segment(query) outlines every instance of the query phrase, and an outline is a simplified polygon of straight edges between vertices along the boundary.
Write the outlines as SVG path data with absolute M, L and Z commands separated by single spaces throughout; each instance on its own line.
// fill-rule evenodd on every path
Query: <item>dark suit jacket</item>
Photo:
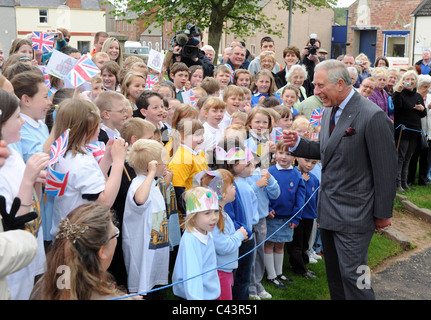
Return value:
M 376 105 L 356 92 L 345 107 L 332 134 L 329 134 L 329 127 L 331 108 L 325 109 L 322 120 L 322 124 L 318 142 L 301 139 L 294 155 L 321 160 L 322 170 L 321 185 L 319 190 L 318 215 L 318 221 L 323 229 L 353 233 L 361 233 L 375 229 L 375 218 L 385 219 L 392 217 L 393 205 L 396 189 L 397 155 L 393 132 L 393 125 L 388 116 Z

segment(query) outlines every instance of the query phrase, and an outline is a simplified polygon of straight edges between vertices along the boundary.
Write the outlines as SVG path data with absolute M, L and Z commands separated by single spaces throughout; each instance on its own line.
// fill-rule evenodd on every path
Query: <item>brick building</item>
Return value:
M 348 9 L 349 13 L 347 35 L 347 53 L 355 56 L 361 53 L 365 53 L 373 64 L 376 57 L 380 56 L 393 57 L 409 57 L 409 51 L 411 39 L 411 14 L 423 0 L 356 0 Z

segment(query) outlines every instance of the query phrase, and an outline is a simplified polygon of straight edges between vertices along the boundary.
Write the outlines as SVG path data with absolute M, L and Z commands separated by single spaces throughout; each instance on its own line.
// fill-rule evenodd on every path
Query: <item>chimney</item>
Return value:
M 81 8 L 81 0 L 66 0 L 66 5 L 70 8 Z

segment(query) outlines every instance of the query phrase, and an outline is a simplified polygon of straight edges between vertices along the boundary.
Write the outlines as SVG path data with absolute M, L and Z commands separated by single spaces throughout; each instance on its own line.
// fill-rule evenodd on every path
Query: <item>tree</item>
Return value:
M 229 33 L 233 33 L 239 36 L 243 36 L 255 30 L 264 30 L 267 34 L 280 35 L 282 30 L 286 26 L 283 24 L 272 25 L 276 15 L 269 17 L 262 13 L 262 7 L 267 4 L 270 0 L 253 1 L 254 0 L 154 0 L 150 1 L 140 0 L 126 0 L 126 5 L 123 0 L 112 0 L 114 4 L 118 7 L 122 6 L 127 8 L 127 11 L 133 11 L 138 15 L 139 19 L 144 21 L 144 27 L 154 23 L 162 27 L 165 21 L 173 21 L 174 30 L 182 30 L 185 24 L 191 22 L 197 25 L 201 30 L 208 28 L 209 34 L 208 44 L 210 45 L 218 52 L 220 42 L 223 31 Z M 293 10 L 297 10 L 306 11 L 308 7 L 314 7 L 329 8 L 336 5 L 337 0 L 293 0 Z M 290 0 L 276 0 L 279 10 L 289 10 Z M 117 14 L 125 15 L 125 11 L 123 11 Z

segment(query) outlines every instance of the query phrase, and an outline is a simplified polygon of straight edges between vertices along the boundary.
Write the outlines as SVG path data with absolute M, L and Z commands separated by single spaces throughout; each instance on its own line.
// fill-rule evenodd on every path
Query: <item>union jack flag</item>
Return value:
M 69 172 L 65 173 L 61 173 L 54 170 L 53 170 L 52 166 L 49 166 L 48 168 L 45 188 L 45 192 L 53 196 L 62 196 L 65 192 L 67 187 Z
M 92 153 L 94 157 L 97 161 L 99 164 L 105 153 L 105 143 L 102 141 L 98 141 L 93 143 L 87 144 L 86 145 L 87 150 Z
M 87 55 L 83 55 L 78 61 L 71 70 L 66 77 L 66 78 L 75 88 L 78 87 L 99 73 L 100 73 L 100 69 L 92 61 Z
M 278 127 L 274 129 L 275 133 L 274 136 L 275 140 L 274 142 L 276 143 L 282 139 L 283 137 L 282 129 Z
M 319 108 L 321 109 L 314 109 L 312 112 L 310 119 L 310 125 L 312 125 L 316 126 L 321 124 L 321 120 L 324 110 L 324 108 Z
M 234 71 L 231 65 L 229 64 L 224 64 L 230 69 L 231 75 L 231 82 L 233 82 L 234 72 Z
M 45 80 L 45 84 L 50 90 L 51 86 L 50 79 L 49 80 L 49 75 L 46 71 L 46 66 L 42 65 L 37 67 L 39 67 L 39 68 L 42 72 L 44 76 Z
M 44 52 L 52 52 L 54 49 L 54 35 L 47 34 L 41 32 L 33 31 L 32 34 L 32 40 L 31 38 L 32 44 L 32 49 L 36 50 L 40 50 Z
M 312 133 L 311 140 L 317 140 L 319 136 L 319 133 Z
M 61 136 L 57 138 L 57 139 L 51 146 L 51 154 L 49 162 L 49 165 L 53 165 L 58 161 L 59 157 L 64 155 L 66 151 L 68 143 L 69 135 L 69 129 L 67 129 Z
M 190 89 L 190 104 L 195 107 L 196 105 L 196 100 L 195 96 L 192 89 L 191 91 Z
M 153 85 L 157 83 L 158 81 L 158 76 L 152 75 L 148 75 L 146 80 L 146 84 L 145 89 L 150 90 L 152 89 Z

